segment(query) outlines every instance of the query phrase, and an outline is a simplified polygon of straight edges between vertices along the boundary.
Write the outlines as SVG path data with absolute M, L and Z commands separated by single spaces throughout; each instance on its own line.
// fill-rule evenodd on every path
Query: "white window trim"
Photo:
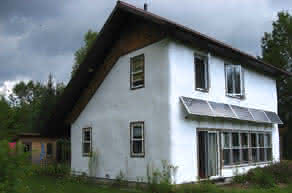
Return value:
M 82 131 L 82 155 L 85 156 L 91 156 L 92 150 L 92 128 L 90 127 L 86 128 L 83 128 Z M 90 152 L 86 153 L 85 151 L 84 153 L 84 145 L 85 143 L 90 144 Z M 89 132 L 88 131 L 90 132 L 90 140 L 85 140 L 85 132 Z
M 130 87 L 132 90 L 140 88 L 144 88 L 145 86 L 145 55 L 143 54 L 141 54 L 130 58 Z M 133 71 L 133 65 L 132 60 L 136 59 L 134 58 L 136 57 L 143 57 L 143 70 Z M 134 79 L 134 75 L 139 74 L 139 73 L 143 73 L 143 79 L 139 79 L 135 81 L 143 80 L 143 84 L 135 86 L 134 83 L 135 82 Z
M 195 90 L 206 92 L 208 92 L 210 87 L 209 69 L 209 64 L 211 55 L 210 54 L 209 52 L 206 56 L 206 54 L 197 53 L 197 51 L 194 55 L 194 86 Z M 206 88 L 201 88 L 197 87 L 196 82 L 196 58 L 198 58 L 204 60 L 205 70 L 204 75 L 205 73 L 205 84 Z
M 231 97 L 240 98 L 244 97 L 245 95 L 244 80 L 244 76 L 243 69 L 241 65 L 237 65 L 226 63 L 225 64 L 225 85 L 226 95 Z M 240 93 L 229 93 L 228 90 L 228 83 L 227 68 L 235 68 L 238 67 L 240 68 Z M 232 88 L 233 86 L 232 90 L 235 91 L 236 89 L 234 75 L 231 77 L 233 77 L 232 82 Z
M 271 157 L 273 152 L 272 143 L 272 132 L 266 131 L 237 131 L 233 130 L 229 131 L 225 130 L 221 132 L 222 151 L 226 149 L 227 150 L 229 150 L 230 161 L 231 163 L 227 165 L 224 165 L 223 159 L 222 162 L 223 168 L 240 167 L 263 164 L 270 163 L 274 160 L 273 159 L 272 157 L 269 161 L 268 158 L 267 149 L 271 149 Z M 232 150 L 235 149 L 239 149 L 240 151 L 240 163 L 236 164 L 237 163 L 233 163 L 233 157 Z M 232 133 L 239 133 L 239 140 L 240 146 L 238 147 L 233 147 L 232 144 Z M 248 147 L 244 147 L 242 146 L 241 137 L 241 133 L 247 133 L 248 135 Z M 243 149 L 248 149 L 248 154 L 249 158 L 248 162 L 243 162 Z M 251 146 L 251 134 L 256 134 L 256 142 L 257 146 L 255 147 Z M 259 134 L 263 134 L 264 136 L 264 146 L 262 147 L 259 146 Z M 224 147 L 225 142 L 224 133 L 228 133 L 229 139 L 229 147 Z M 252 161 L 252 151 L 253 149 L 257 149 L 257 155 L 256 160 L 258 161 Z M 264 148 L 264 154 L 265 152 L 264 158 L 265 156 L 264 161 L 260 161 L 260 148 Z M 266 135 L 270 135 L 270 140 L 271 140 L 269 145 L 266 145 L 266 139 L 267 141 Z
M 138 121 L 134 122 L 131 122 L 130 125 L 130 151 L 131 157 L 144 157 L 145 155 L 145 144 L 144 127 L 144 121 Z M 142 141 L 142 152 L 140 153 L 134 153 L 133 150 L 133 142 L 136 141 Z M 138 126 L 137 125 L 141 127 L 142 131 L 141 130 L 142 135 L 142 138 L 140 139 L 135 139 L 133 134 L 133 130 L 134 126 Z

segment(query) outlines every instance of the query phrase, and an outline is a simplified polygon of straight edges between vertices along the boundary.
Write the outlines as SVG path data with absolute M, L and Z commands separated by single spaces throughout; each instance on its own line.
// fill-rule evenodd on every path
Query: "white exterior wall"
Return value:
M 244 68 L 245 91 L 246 95 L 245 99 L 237 99 L 226 96 L 225 91 L 225 80 L 224 63 L 226 60 L 211 55 L 209 62 L 209 67 L 210 89 L 208 93 L 197 91 L 195 90 L 194 73 L 194 54 L 196 50 L 175 41 L 172 41 L 169 46 L 170 76 L 170 94 L 169 98 L 170 110 L 171 134 L 171 163 L 179 167 L 175 178 L 177 183 L 196 181 L 198 177 L 197 134 L 196 129 L 199 128 L 225 129 L 262 130 L 272 130 L 273 150 L 273 155 L 274 159 L 279 160 L 279 138 L 277 125 L 256 124 L 239 121 L 234 121 L 211 118 L 201 118 L 188 120 L 184 117 L 187 115 L 179 99 L 180 96 L 195 98 L 236 105 L 240 106 L 260 109 L 277 112 L 277 100 L 276 81 L 272 78 L 248 69 Z M 236 171 L 232 168 L 222 170 L 222 176 L 229 177 Z M 242 172 L 247 170 L 252 167 L 240 167 L 237 172 Z
M 194 89 L 194 54 L 196 50 L 171 40 L 163 40 L 124 56 L 120 58 L 78 118 L 72 125 L 71 129 L 72 153 L 72 170 L 83 172 L 88 172 L 88 158 L 82 156 L 81 148 L 82 136 L 82 127 L 92 127 L 93 135 L 93 149 L 98 153 L 98 166 L 95 177 L 105 178 L 107 174 L 112 180 L 122 171 L 126 176 L 127 180 L 134 181 L 141 177 L 146 181 L 146 171 L 147 165 L 157 168 L 161 165 L 161 161 L 165 160 L 174 166 L 178 166 L 177 172 L 174 178 L 176 183 L 190 182 L 198 180 L 197 132 L 197 128 L 257 130 L 272 130 L 273 150 L 273 158 L 279 161 L 279 139 L 277 125 L 259 124 L 211 118 L 185 119 L 186 113 L 179 99 L 182 96 L 225 103 L 277 112 L 276 80 L 246 68 L 244 74 L 246 99 L 229 98 L 225 94 L 224 60 L 211 55 L 209 63 L 210 89 L 208 93 L 201 92 Z M 130 158 L 130 130 L 129 125 L 131 121 L 145 121 L 145 158 Z M 145 88 L 130 91 L 130 57 L 145 54 Z M 222 176 L 229 177 L 233 175 L 235 170 L 231 168 L 222 169 Z M 239 168 L 239 172 L 245 171 L 253 166 Z
M 97 168 L 95 176 L 101 178 L 106 178 L 115 179 L 121 170 L 125 175 L 127 180 L 134 181 L 142 177 L 146 181 L 146 171 L 147 165 L 157 167 L 161 164 L 161 160 L 165 160 L 169 161 L 170 157 L 169 130 L 169 123 L 167 111 L 169 113 L 168 98 L 168 58 L 167 39 L 161 41 L 121 57 L 114 66 L 90 101 L 75 122 L 73 123 L 71 128 L 72 170 L 80 172 L 88 172 L 88 157 L 82 157 L 82 128 L 87 127 L 92 127 L 93 151 L 97 153 Z M 144 121 L 145 143 L 145 158 L 130 158 L 130 130 L 129 125 L 131 121 Z M 145 88 L 130 90 L 130 58 L 141 54 L 145 54 Z

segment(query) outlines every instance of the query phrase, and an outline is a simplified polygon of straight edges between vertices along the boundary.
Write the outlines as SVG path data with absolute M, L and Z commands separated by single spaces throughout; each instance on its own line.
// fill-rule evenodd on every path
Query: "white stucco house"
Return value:
M 203 178 L 211 178 L 232 177 L 237 172 L 245 172 L 252 168 L 279 160 L 279 145 L 278 124 L 282 123 L 277 114 L 277 91 L 276 78 L 280 75 L 292 75 L 256 58 L 195 31 L 128 4 L 119 1 L 102 29 L 94 45 L 76 74 L 69 83 L 60 101 L 59 108 L 55 115 L 70 125 L 71 131 L 72 171 L 89 173 L 88 162 L 94 151 L 97 155 L 97 164 L 93 177 L 113 179 L 122 171 L 129 182 L 147 178 L 147 166 L 160 168 L 162 160 L 178 168 L 172 177 L 175 183 L 193 182 Z

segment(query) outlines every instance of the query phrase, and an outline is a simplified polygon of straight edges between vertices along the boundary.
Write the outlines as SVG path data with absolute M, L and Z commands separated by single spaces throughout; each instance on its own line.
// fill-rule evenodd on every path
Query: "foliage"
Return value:
M 69 177 L 70 175 L 70 167 L 68 165 L 64 164 L 63 164 L 53 163 L 55 164 L 41 165 L 34 165 L 31 167 L 33 175 L 40 176 L 46 176 L 63 177 Z
M 85 45 L 80 48 L 76 51 L 74 55 L 75 57 L 75 63 L 72 68 L 71 76 L 72 78 L 77 71 L 80 65 L 84 60 L 87 55 L 87 54 L 93 45 L 95 41 L 98 34 L 98 33 L 91 30 L 88 30 L 86 34 L 84 36 L 84 41 Z
M 289 72 L 292 72 L 292 16 L 287 12 L 279 12 L 277 20 L 273 22 L 273 29 L 271 33 L 265 33 L 262 39 L 262 59 L 267 62 L 272 64 Z M 287 144 L 289 146 L 287 150 L 291 149 L 289 154 L 285 156 L 290 156 L 290 159 L 292 159 L 292 144 L 288 142 L 292 140 L 292 104 L 292 77 L 281 76 L 277 78 L 278 86 L 278 91 L 279 111 L 280 117 L 283 119 L 286 126 L 289 127 L 289 137 L 287 137 Z
M 56 103 L 57 100 L 60 96 L 65 86 L 61 83 L 57 84 L 53 81 L 51 74 L 48 79 L 47 83 L 45 83 L 30 81 L 26 83 L 25 82 L 21 82 L 15 85 L 8 100 L 3 97 L 0 97 L 0 123 L 1 121 L 0 130 L 0 135 L 2 139 L 11 139 L 17 134 L 21 132 L 36 132 L 46 134 L 46 122 L 50 116 L 52 109 Z
M 248 176 L 249 182 L 253 184 L 262 188 L 270 188 L 275 187 L 275 181 L 273 176 L 269 173 L 265 173 L 263 169 L 259 168 L 256 168 L 252 170 L 252 171 L 248 173 Z
M 120 187 L 121 186 L 125 186 L 126 185 L 126 181 L 124 180 L 126 180 L 126 176 L 122 170 L 120 170 L 120 171 L 116 177 L 114 182 L 113 185 L 114 186 Z
M 162 160 L 162 168 L 161 170 L 157 168 L 151 168 L 149 164 L 148 164 L 147 168 L 147 172 L 148 188 L 151 192 L 168 193 L 173 192 L 172 180 L 172 176 L 175 176 L 176 172 L 178 167 L 168 164 L 168 162 L 164 160 Z
M 93 177 L 97 176 L 96 175 L 98 164 L 98 156 L 96 151 L 94 151 L 91 153 L 91 157 L 90 155 L 88 162 L 89 176 Z
M 233 183 L 246 184 L 250 184 L 258 186 L 264 188 L 269 188 L 273 187 L 277 184 L 282 183 L 290 183 L 292 180 L 292 162 L 290 161 L 283 161 L 278 163 L 277 163 L 261 168 L 256 168 L 251 170 L 246 174 L 235 176 L 233 179 Z
M 10 149 L 8 143 L 8 141 L 4 140 L 0 142 L 0 192 L 2 193 L 6 193 L 15 192 L 18 184 L 22 182 L 20 181 L 28 174 L 27 170 L 28 162 L 28 155 L 24 153 L 23 152 L 23 148 L 22 146 L 18 144 L 15 148 L 16 149 Z

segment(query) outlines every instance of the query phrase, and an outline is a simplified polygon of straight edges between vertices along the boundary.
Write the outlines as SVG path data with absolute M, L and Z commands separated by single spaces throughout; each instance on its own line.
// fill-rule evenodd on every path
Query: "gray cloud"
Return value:
M 13 81 L 22 78 L 44 81 L 47 77 L 49 73 L 53 73 L 56 80 L 68 82 L 74 57 L 74 52 L 81 46 L 84 33 L 90 28 L 96 31 L 100 30 L 116 3 L 116 0 L 52 0 L 48 1 L 32 0 L 21 1 L 17 0 L 5 0 L 0 2 L 0 84 L 7 80 Z M 292 4 L 288 1 L 280 0 L 281 1 L 251 0 L 238 1 L 222 0 L 196 0 L 198 1 L 186 0 L 174 1 L 166 0 L 152 1 L 148 0 L 150 11 L 206 34 L 230 44 L 235 47 L 254 55 L 260 55 L 260 40 L 264 33 L 271 30 L 272 20 L 276 18 L 276 15 L 279 10 L 289 10 Z M 126 1 L 139 7 L 143 7 L 144 1 L 138 0 L 128 0 Z

